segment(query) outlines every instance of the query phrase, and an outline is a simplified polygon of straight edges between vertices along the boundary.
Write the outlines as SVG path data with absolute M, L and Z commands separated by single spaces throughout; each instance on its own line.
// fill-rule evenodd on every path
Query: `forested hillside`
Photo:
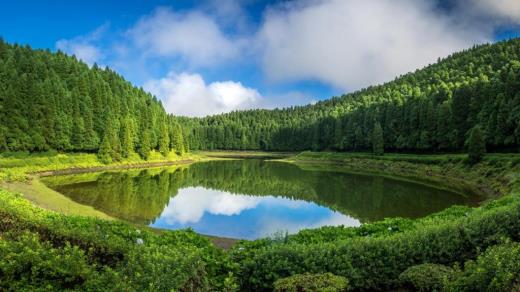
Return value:
M 326 149 L 356 151 L 372 150 L 375 142 L 383 139 L 384 149 L 392 151 L 443 152 L 464 150 L 469 131 L 477 125 L 482 129 L 488 150 L 497 151 L 518 151 L 520 143 L 520 38 L 494 44 L 477 46 L 465 51 L 457 53 L 423 69 L 405 75 L 383 85 L 371 87 L 312 105 L 282 109 L 241 111 L 198 119 L 183 119 L 181 123 L 190 129 L 190 145 L 195 149 L 252 149 L 275 150 L 322 150 Z
M 174 117 L 165 113 L 160 101 L 140 88 L 136 88 L 112 70 L 95 66 L 91 68 L 74 57 L 42 50 L 34 50 L 27 46 L 11 45 L 0 40 L 0 151 L 44 151 L 52 149 L 64 151 L 99 152 L 101 160 L 118 160 L 135 152 L 147 159 L 151 150 L 158 150 L 165 155 L 170 150 L 182 152 L 188 149 L 334 150 L 345 151 L 400 151 L 441 152 L 465 150 L 469 131 L 477 125 L 482 130 L 488 151 L 518 151 L 520 142 L 520 38 L 495 44 L 478 46 L 453 55 L 425 68 L 403 76 L 383 85 L 371 87 L 312 105 L 270 110 L 248 110 L 195 119 Z
M 76 59 L 60 52 L 52 53 L 47 50 L 34 50 L 27 46 L 10 45 L 0 39 L 0 151 L 44 151 L 48 150 L 94 152 L 99 151 L 101 160 L 118 160 L 136 152 L 146 159 L 152 149 L 160 150 L 163 154 L 172 149 L 182 153 L 185 147 L 180 127 L 174 118 L 166 114 L 161 104 L 156 98 L 139 88 L 133 86 L 119 75 L 107 68 L 102 69 L 95 65 L 91 68 Z

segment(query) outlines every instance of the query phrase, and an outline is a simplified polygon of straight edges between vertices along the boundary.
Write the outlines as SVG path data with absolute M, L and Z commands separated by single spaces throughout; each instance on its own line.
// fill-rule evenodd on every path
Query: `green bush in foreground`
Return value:
M 453 291 L 520 291 L 520 243 L 510 243 L 491 247 L 475 260 L 468 261 L 465 265 L 464 271 L 460 273 L 456 280 L 449 284 L 446 290 Z
M 412 266 L 399 275 L 399 279 L 402 285 L 415 291 L 441 291 L 444 286 L 446 282 L 453 278 L 453 269 L 449 267 L 443 265 L 433 264 L 422 264 L 420 265 Z
M 308 273 L 304 274 L 300 274 L 277 280 L 274 285 L 275 289 L 274 290 L 278 292 L 310 292 L 314 291 L 333 292 L 346 290 L 348 286 L 348 280 L 343 277 L 334 275 L 330 273 L 318 274 L 311 274 Z
M 23 291 L 45 290 L 128 291 L 203 291 L 211 288 L 220 291 L 233 289 L 237 285 L 233 273 L 235 267 L 223 250 L 217 249 L 206 239 L 189 230 L 169 231 L 156 234 L 150 231 L 137 229 L 133 226 L 120 222 L 112 222 L 92 218 L 64 215 L 37 208 L 19 195 L 0 190 L 0 290 Z
M 241 264 L 239 274 L 242 279 L 242 290 L 270 290 L 278 279 L 306 272 L 319 273 L 330 272 L 348 279 L 350 288 L 357 290 L 390 290 L 399 287 L 399 275 L 410 267 L 427 262 L 448 265 L 473 259 L 478 255 L 479 251 L 511 239 L 517 242 L 520 238 L 520 208 L 517 196 L 503 199 L 509 203 L 496 202 L 494 206 L 480 208 L 457 220 L 432 219 L 428 224 L 424 224 L 418 229 L 381 237 L 353 237 L 346 240 L 339 240 L 332 242 L 304 244 L 291 242 L 290 237 L 288 243 L 266 242 L 262 245 L 250 247 L 246 244 L 239 245 L 232 253 L 233 258 Z

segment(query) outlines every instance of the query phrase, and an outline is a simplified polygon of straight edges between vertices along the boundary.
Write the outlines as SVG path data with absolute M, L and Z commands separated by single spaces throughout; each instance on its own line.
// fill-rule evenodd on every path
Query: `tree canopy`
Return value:
M 100 68 L 96 65 L 90 67 L 74 57 L 68 56 L 59 51 L 55 53 L 45 50 L 33 50 L 28 46 L 10 45 L 0 39 L 0 151 L 44 151 L 48 150 L 93 152 L 99 151 L 104 160 L 119 160 L 137 151 L 145 158 L 151 150 L 156 149 L 165 155 L 170 149 L 170 138 L 173 134 L 182 138 L 180 127 L 174 128 L 176 118 L 166 113 L 160 101 L 142 89 L 133 86 L 109 68 Z
M 471 128 L 478 124 L 482 125 L 483 138 L 488 149 L 498 151 L 517 151 L 520 144 L 520 38 L 493 44 L 480 45 L 452 55 L 422 69 L 399 77 L 383 85 L 373 86 L 311 105 L 269 110 L 264 109 L 240 111 L 202 118 L 185 118 L 179 119 L 188 133 L 188 139 L 192 149 L 212 149 L 311 150 L 365 151 L 372 151 L 372 134 L 377 123 L 381 124 L 384 141 L 384 148 L 389 151 L 428 152 L 463 152 Z

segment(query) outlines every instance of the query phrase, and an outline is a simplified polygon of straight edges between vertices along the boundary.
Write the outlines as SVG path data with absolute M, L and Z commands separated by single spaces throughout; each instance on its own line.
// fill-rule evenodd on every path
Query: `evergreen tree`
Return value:
M 171 149 L 169 149 L 170 141 L 166 124 L 167 123 L 161 123 L 161 134 L 159 142 L 159 150 L 164 157 L 166 157 Z
M 108 164 L 112 162 L 112 148 L 110 144 L 110 139 L 108 135 L 106 135 L 103 139 L 99 148 L 97 156 L 100 161 L 105 164 Z
M 466 142 L 468 150 L 468 158 L 471 163 L 477 163 L 482 159 L 486 152 L 486 146 L 483 135 L 482 131 L 479 125 L 477 125 L 471 129 L 469 136 Z
M 376 122 L 373 130 L 372 137 L 372 141 L 373 153 L 376 155 L 383 155 L 384 153 L 384 144 L 383 133 L 382 128 L 379 122 Z
M 122 135 L 121 144 L 122 150 L 121 148 L 122 155 L 124 158 L 128 158 L 134 151 L 134 140 L 133 125 L 132 121 L 130 117 L 126 117 L 122 125 Z
M 172 150 L 176 152 L 178 155 L 182 155 L 185 151 L 184 146 L 184 141 L 181 128 L 179 124 L 176 121 L 173 125 L 173 135 L 171 138 L 171 145 Z
M 149 158 L 151 149 L 150 148 L 150 135 L 148 130 L 144 130 L 142 134 L 139 146 L 138 152 L 141 157 L 146 160 Z

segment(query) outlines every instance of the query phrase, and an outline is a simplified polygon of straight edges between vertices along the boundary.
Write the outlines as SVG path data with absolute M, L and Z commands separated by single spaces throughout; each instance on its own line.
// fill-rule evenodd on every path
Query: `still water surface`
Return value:
M 389 217 L 417 218 L 446 208 L 454 204 L 473 205 L 478 204 L 478 198 L 473 196 L 462 196 L 453 192 L 421 184 L 378 176 L 354 174 L 328 168 L 303 167 L 281 162 L 254 160 L 230 160 L 197 163 L 187 166 L 140 170 L 120 171 L 49 177 L 44 180 L 50 187 L 80 203 L 89 205 L 114 217 L 135 223 L 168 229 L 192 228 L 199 233 L 232 238 L 254 239 L 269 236 L 279 232 L 295 233 L 304 228 L 314 228 L 327 225 L 357 226 L 361 224 Z

